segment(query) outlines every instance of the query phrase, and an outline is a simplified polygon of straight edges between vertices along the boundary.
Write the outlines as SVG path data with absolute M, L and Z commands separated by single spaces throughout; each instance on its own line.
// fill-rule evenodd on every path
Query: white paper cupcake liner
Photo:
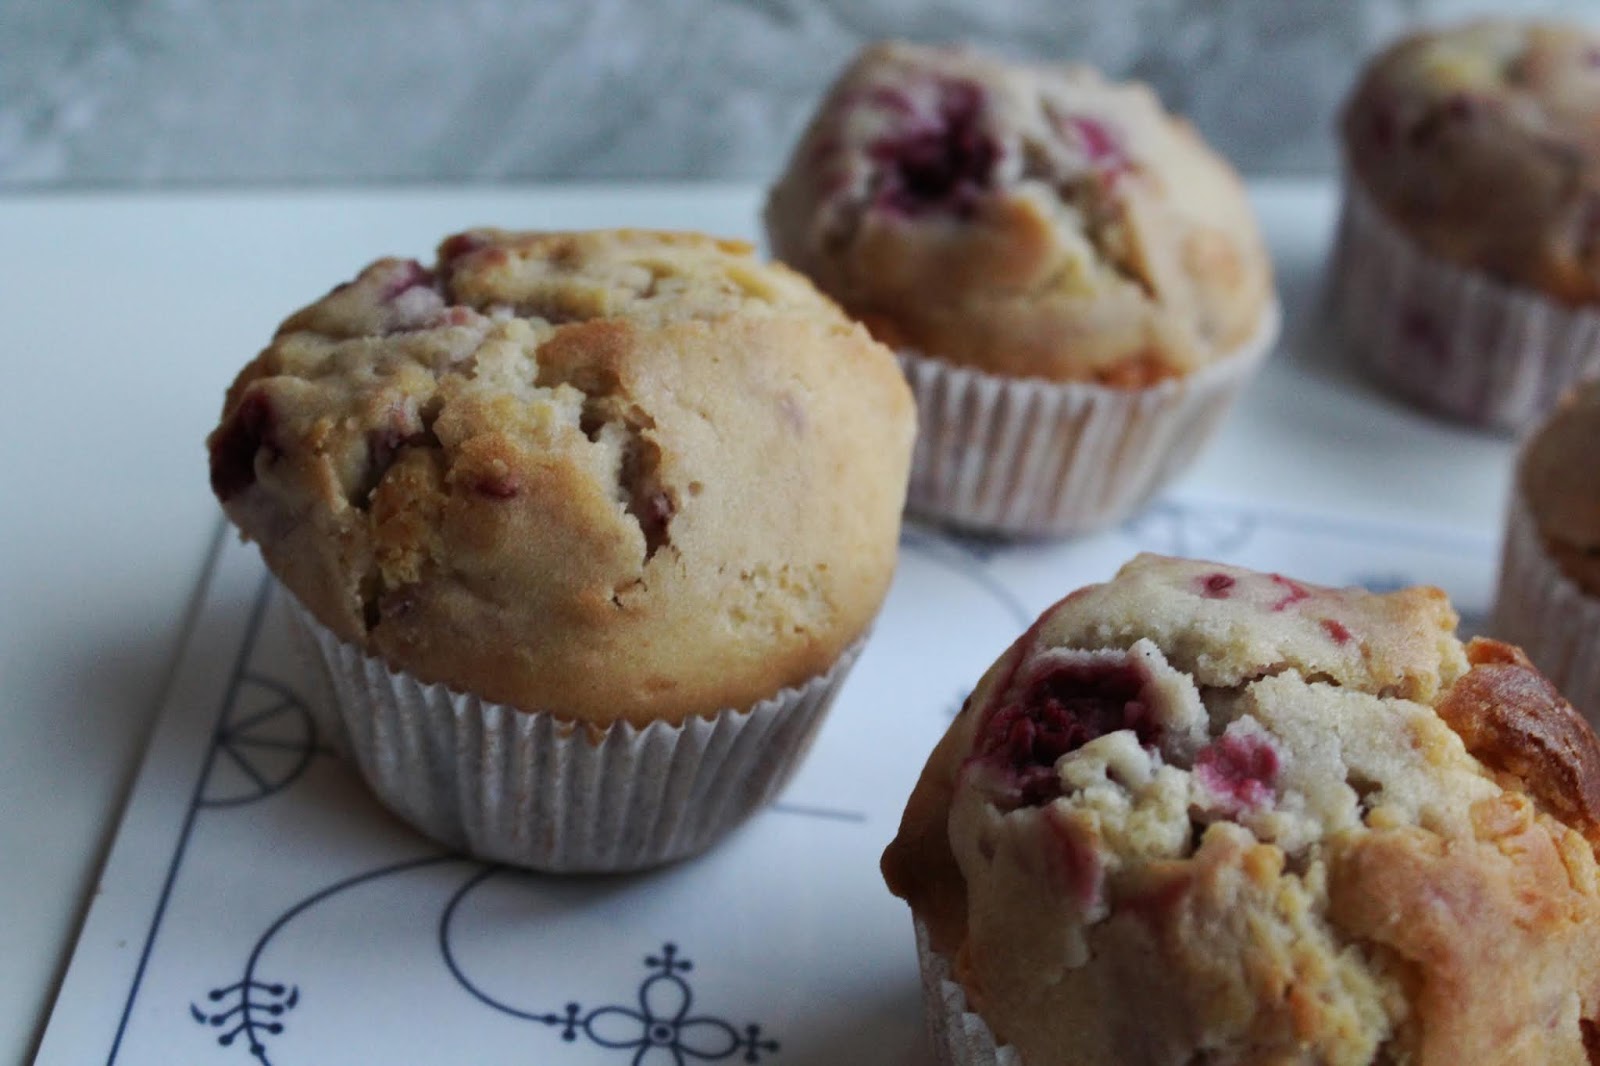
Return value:
M 1343 205 L 1332 271 L 1331 307 L 1347 343 L 1386 387 L 1416 404 L 1473 424 L 1507 430 L 1523 429 L 1553 407 L 1564 388 L 1581 378 L 1600 374 L 1600 312 L 1567 308 L 1532 291 L 1517 289 L 1432 256 L 1390 222 L 1348 173 L 1344 177 Z
M 987 1023 L 969 1008 L 964 989 L 953 979 L 949 960 L 932 949 L 926 927 L 920 920 L 915 920 L 916 941 L 921 970 L 925 1016 L 929 1037 L 938 1066 L 1022 1066 L 1021 1056 L 1012 1046 L 999 1044 Z
M 898 356 L 916 400 L 920 426 L 913 456 L 907 507 L 910 513 L 977 532 L 1019 536 L 1063 535 L 1095 531 L 1130 517 L 1196 458 L 1276 341 L 1281 315 L 1274 304 L 1252 341 L 1227 357 L 1196 372 L 1142 389 L 1119 389 L 1095 384 L 1012 378 L 957 366 L 905 349 Z
M 1491 632 L 1499 639 L 1518 645 L 1594 727 L 1600 730 L 1600 600 L 1587 594 L 1561 571 L 1550 557 L 1531 514 L 1520 497 L 1513 501 L 1505 541 Z
M 676 725 L 660 722 L 641 728 L 623 722 L 604 729 L 599 736 L 552 713 L 531 713 L 417 680 L 340 639 L 291 599 L 294 614 L 326 675 L 349 751 L 371 789 L 388 809 L 432 838 L 481 858 L 552 872 L 623 872 L 665 864 L 700 852 L 775 797 L 799 764 L 865 640 L 854 643 L 826 673 L 743 710 L 729 710 Z

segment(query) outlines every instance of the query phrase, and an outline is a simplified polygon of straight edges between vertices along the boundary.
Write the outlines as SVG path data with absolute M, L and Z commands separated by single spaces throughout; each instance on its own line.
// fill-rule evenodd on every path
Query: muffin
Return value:
M 1353 349 L 1388 387 L 1413 402 L 1473 424 L 1512 430 L 1526 426 L 1550 409 L 1565 386 L 1600 369 L 1600 89 L 1600 34 L 1573 26 L 1488 20 L 1412 36 L 1391 47 L 1369 65 L 1344 108 L 1341 126 L 1346 183 L 1332 304 Z
M 1234 172 L 1142 85 L 1112 85 L 1087 68 L 1009 65 L 971 52 L 889 43 L 865 49 L 832 87 L 770 196 L 765 217 L 772 249 L 898 351 L 922 416 L 909 496 L 912 510 L 962 527 L 1009 534 L 1057 534 L 1095 529 L 1127 517 L 1192 459 L 1268 349 L 1279 320 L 1270 269 L 1252 211 Z
M 1050 609 L 989 670 L 929 760 L 882 866 L 891 889 L 910 902 L 923 946 L 932 1026 L 946 1062 L 1054 1066 L 1307 1063 L 1586 1064 L 1600 1006 L 1600 744 L 1583 721 L 1515 647 L 1481 639 L 1462 647 L 1446 596 L 1428 587 L 1378 595 L 1208 563 L 1140 555 L 1108 583 L 1080 589 Z
M 1600 381 L 1573 390 L 1523 447 L 1514 483 L 1493 623 L 1495 635 L 1523 646 L 1536 664 L 1551 677 L 1592 724 L 1600 722 L 1600 482 L 1595 474 L 1600 457 Z
M 307 624 L 336 689 L 339 713 L 362 771 L 383 802 L 428 834 L 481 856 L 548 870 L 627 869 L 664 862 L 701 849 L 773 795 L 800 757 L 882 603 L 893 569 L 914 424 L 912 401 L 890 353 L 797 274 L 755 261 L 748 246 L 691 234 L 643 232 L 521 233 L 478 230 L 444 240 L 434 266 L 386 258 L 290 318 L 229 389 L 220 425 L 209 439 L 211 483 L 229 518 L 260 550 Z

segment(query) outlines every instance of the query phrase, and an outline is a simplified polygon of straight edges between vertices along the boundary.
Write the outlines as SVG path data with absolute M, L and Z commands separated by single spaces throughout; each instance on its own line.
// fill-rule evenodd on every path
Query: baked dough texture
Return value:
M 984 1021 L 1031 1066 L 1189 1066 L 1193 1064 L 1349 1064 L 1585 1066 L 1600 1013 L 1600 741 L 1517 649 L 1488 640 L 1458 643 L 1447 597 L 1428 587 L 1375 596 L 1227 566 L 1141 555 L 1108 583 L 1079 590 L 1047 612 L 988 672 L 930 759 L 883 864 L 891 889 L 908 900 Z
M 1571 389 L 1557 409 L 1540 425 L 1525 445 L 1519 463 L 1518 477 L 1521 496 L 1550 556 L 1563 573 L 1589 596 L 1600 597 L 1600 465 L 1600 382 L 1592 381 Z
M 1345 107 L 1342 123 L 1346 162 L 1358 182 L 1388 218 L 1433 255 L 1576 306 L 1600 301 L 1600 33 L 1577 26 L 1490 19 L 1410 36 L 1389 48 L 1369 65 Z
M 995 374 L 1140 387 L 1223 359 L 1257 334 L 1274 299 L 1270 265 L 1238 176 L 1186 123 L 1167 114 L 1147 86 L 1109 83 L 1089 68 L 1011 65 L 968 51 L 885 43 L 865 49 L 834 84 L 771 194 L 765 217 L 774 253 L 813 279 L 889 344 Z
M 445 239 L 431 269 L 411 260 L 382 259 L 290 319 L 229 389 L 220 425 L 209 439 L 212 486 L 236 526 L 259 545 L 271 569 L 324 626 L 402 671 L 491 700 L 599 726 L 625 720 L 639 725 L 745 707 L 824 672 L 869 627 L 892 577 L 915 418 L 910 396 L 891 354 L 794 272 L 755 261 L 748 246 L 697 235 L 634 231 L 523 234 L 481 229 Z

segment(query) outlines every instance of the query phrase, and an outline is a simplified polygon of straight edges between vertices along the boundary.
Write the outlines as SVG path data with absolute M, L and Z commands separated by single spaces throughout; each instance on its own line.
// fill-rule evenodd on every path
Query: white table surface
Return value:
M 0 196 L 0 364 L 9 387 L 0 422 L 0 672 L 7 698 L 0 719 L 0 1052 L 3 1062 L 24 1058 L 35 1044 L 135 769 L 217 527 L 218 511 L 207 489 L 203 442 L 231 375 L 268 339 L 277 321 L 380 253 L 427 256 L 438 236 L 475 224 L 549 228 L 644 224 L 754 237 L 759 191 L 752 186 L 692 186 Z M 1274 495 L 1288 506 L 1326 509 L 1329 498 L 1345 500 L 1353 516 L 1400 517 L 1493 530 L 1499 523 L 1509 472 L 1511 444 L 1423 417 L 1378 394 L 1343 362 L 1315 311 L 1334 212 L 1332 189 L 1309 183 L 1257 183 L 1254 191 L 1279 269 L 1287 316 L 1284 343 L 1222 433 L 1188 475 L 1187 485 L 1233 495 Z

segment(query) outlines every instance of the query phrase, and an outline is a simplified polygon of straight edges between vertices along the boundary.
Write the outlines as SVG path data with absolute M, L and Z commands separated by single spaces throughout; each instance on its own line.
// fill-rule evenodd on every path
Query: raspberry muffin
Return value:
M 772 248 L 897 350 L 917 398 L 922 421 L 909 502 L 920 513 L 972 528 L 1014 534 L 1067 533 L 1101 527 L 1129 515 L 1193 457 L 1269 347 L 1278 323 L 1272 277 L 1255 220 L 1235 173 L 1144 86 L 1111 84 L 1089 69 L 1010 65 L 974 53 L 890 43 L 864 50 L 833 86 L 771 194 L 765 217 Z
M 1342 124 L 1346 188 L 1333 304 L 1353 347 L 1387 385 L 1410 400 L 1471 423 L 1515 430 L 1551 408 L 1564 387 L 1600 368 L 1600 73 L 1600 34 L 1579 27 L 1494 20 L 1418 34 L 1391 47 L 1370 64 L 1344 109 Z
M 209 439 L 211 483 L 226 512 L 291 594 L 330 673 L 356 758 L 379 798 L 429 834 L 487 857 L 545 869 L 626 869 L 660 863 L 701 849 L 772 795 L 801 755 L 883 600 L 893 569 L 914 424 L 912 401 L 890 353 L 794 272 L 756 262 L 747 246 L 696 235 L 647 232 L 515 233 L 479 230 L 444 240 L 434 266 L 385 258 L 290 319 L 229 389 L 220 425 Z
M 1481 639 L 1463 648 L 1452 632 L 1457 619 L 1442 592 L 1420 587 L 1382 596 L 1207 563 L 1141 555 L 1108 583 L 1079 590 L 1045 613 L 988 672 L 930 759 L 883 864 L 890 888 L 910 902 L 922 941 L 934 1031 L 947 1062 L 1049 1066 L 1182 1066 L 1193 1063 L 1586 1064 L 1600 1002 L 1600 741 L 1515 647 Z
M 1593 724 L 1600 721 L 1600 481 L 1596 481 L 1596 464 L 1600 459 L 1600 381 L 1575 389 L 1524 445 L 1515 480 L 1494 619 L 1495 635 L 1520 644 Z

